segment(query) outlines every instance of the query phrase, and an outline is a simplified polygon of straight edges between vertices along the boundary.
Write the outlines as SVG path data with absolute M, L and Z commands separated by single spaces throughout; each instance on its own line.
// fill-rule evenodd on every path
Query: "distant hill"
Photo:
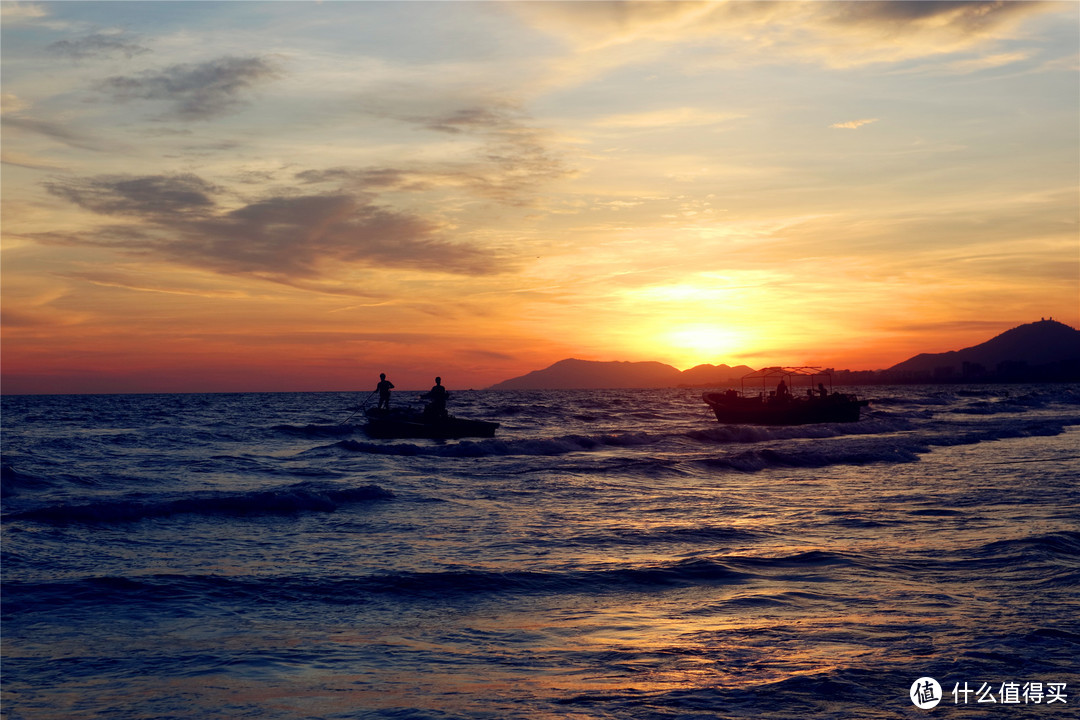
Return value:
M 730 385 L 739 383 L 742 377 L 756 370 L 746 365 L 741 365 L 733 367 L 723 364 L 716 366 L 709 364 L 702 364 L 681 373 L 680 386 L 701 387 L 713 387 Z
M 898 378 L 947 380 L 951 379 L 964 380 L 991 379 L 1010 380 L 1037 379 L 1078 380 L 1075 374 L 1080 366 L 1080 331 L 1053 320 L 1043 320 L 1016 327 L 976 346 L 949 352 L 919 354 L 886 370 L 882 374 Z
M 684 371 L 659 362 L 591 361 L 576 359 L 567 359 L 558 362 L 545 369 L 531 372 L 525 375 L 498 383 L 490 388 L 498 390 L 646 388 L 709 385 L 724 385 L 753 370 L 743 365 L 733 368 L 726 365 L 703 365 Z
M 1053 320 L 1042 320 L 1011 329 L 979 345 L 955 351 L 919 354 L 886 370 L 866 371 L 839 370 L 833 373 L 836 384 L 875 384 L 941 382 L 1080 382 L 1080 331 Z M 737 386 L 742 376 L 754 370 L 748 366 L 702 365 L 683 371 L 659 362 L 606 362 L 566 359 L 540 370 L 493 385 L 490 389 L 504 390 L 553 389 L 582 389 Z

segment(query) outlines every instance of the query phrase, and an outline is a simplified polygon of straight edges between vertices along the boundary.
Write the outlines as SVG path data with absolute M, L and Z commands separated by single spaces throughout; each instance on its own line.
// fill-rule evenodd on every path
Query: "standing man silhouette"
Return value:
M 449 395 L 445 388 L 441 383 L 441 377 L 436 377 L 436 383 L 431 390 L 422 397 L 429 399 L 429 403 L 424 410 L 424 416 L 430 420 L 438 420 L 445 419 L 447 415 L 446 405 Z
M 386 380 L 386 373 L 380 373 L 380 381 L 377 385 L 376 391 L 379 393 L 379 397 L 377 406 L 377 410 L 384 410 L 389 412 L 390 408 L 390 390 L 395 387 L 390 381 Z

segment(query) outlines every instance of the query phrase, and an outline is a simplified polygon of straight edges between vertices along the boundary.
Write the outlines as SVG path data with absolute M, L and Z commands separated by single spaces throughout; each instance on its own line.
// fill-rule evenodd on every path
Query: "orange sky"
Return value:
M 698 364 L 814 364 L 853 369 L 886 368 L 917 353 L 960 349 L 1044 316 L 1080 328 L 1080 82 L 1080 5 L 1073 3 L 441 2 L 3 3 L 2 344 L 3 393 L 371 389 L 382 370 L 400 387 L 427 388 L 438 373 L 450 388 L 483 387 L 566 358 L 662 361 L 683 369 Z

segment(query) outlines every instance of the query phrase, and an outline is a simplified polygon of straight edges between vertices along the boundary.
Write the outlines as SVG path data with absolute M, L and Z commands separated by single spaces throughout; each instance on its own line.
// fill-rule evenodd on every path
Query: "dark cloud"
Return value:
M 414 116 L 408 119 L 434 131 L 456 134 L 464 132 L 495 131 L 518 127 L 519 123 L 510 107 L 469 107 L 461 108 L 445 113 L 428 116 Z
M 206 212 L 216 204 L 211 195 L 218 189 L 194 175 L 185 174 L 170 176 L 143 176 L 139 177 L 106 175 L 88 179 L 74 180 L 59 180 L 43 183 L 50 193 L 97 213 L 112 215 L 130 215 L 158 219 L 172 216 Z
M 871 2 L 855 1 L 823 3 L 820 9 L 834 22 L 841 24 L 869 24 L 891 27 L 901 33 L 907 28 L 917 26 L 928 20 L 933 20 L 935 24 L 962 32 L 975 34 L 992 29 L 1010 21 L 1014 18 L 1042 10 L 1042 2 L 1015 2 L 1011 0 L 997 0 L 986 2 L 966 0 L 905 0 L 897 2 Z
M 244 95 L 257 83 L 278 77 L 280 73 L 275 64 L 263 58 L 253 57 L 225 57 L 197 64 L 176 65 L 159 72 L 145 72 L 135 76 L 116 76 L 106 79 L 100 88 L 118 101 L 123 102 L 135 99 L 162 100 L 173 103 L 175 115 L 183 120 L 199 120 L 213 118 L 230 112 L 245 102 Z
M 151 52 L 149 49 L 120 35 L 100 34 L 93 34 L 85 37 L 73 40 L 62 40 L 50 44 L 47 49 L 59 55 L 70 57 L 76 59 L 83 59 L 95 56 L 107 56 L 119 53 L 129 58 Z
M 502 260 L 469 246 L 447 242 L 440 227 L 420 217 L 378 206 L 367 195 L 338 193 L 268 197 L 231 210 L 222 210 L 214 197 L 221 189 L 193 175 L 129 177 L 103 176 L 46 183 L 49 192 L 99 214 L 142 219 L 140 226 L 106 227 L 76 236 L 40 236 L 43 242 L 96 245 L 121 249 L 226 274 L 253 275 L 292 285 L 336 277 L 347 267 L 398 268 L 461 274 L 485 274 L 504 270 Z
M 311 278 L 322 274 L 332 264 L 361 264 L 459 272 L 480 272 L 486 269 L 480 257 L 437 242 L 434 238 L 437 228 L 418 218 L 370 205 L 360 198 L 344 195 L 315 195 L 298 197 L 274 197 L 242 207 L 223 216 L 196 223 L 184 239 L 166 246 L 166 250 L 177 259 L 198 258 L 211 261 L 219 271 L 234 273 L 255 269 L 296 278 Z

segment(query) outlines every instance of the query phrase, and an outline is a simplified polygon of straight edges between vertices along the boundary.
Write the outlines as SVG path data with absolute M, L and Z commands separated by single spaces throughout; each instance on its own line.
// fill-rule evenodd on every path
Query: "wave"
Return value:
M 559 437 L 504 440 L 500 439 L 475 441 L 465 440 L 451 443 L 423 444 L 394 442 L 390 443 L 344 440 L 332 446 L 349 451 L 375 454 L 404 456 L 426 456 L 466 458 L 472 457 L 529 456 L 552 456 L 615 447 L 630 447 L 654 444 L 672 436 L 668 434 L 656 435 L 644 432 L 596 435 L 568 435 Z
M 566 571 L 491 570 L 405 571 L 370 575 L 322 577 L 304 576 L 243 577 L 212 575 L 160 574 L 130 577 L 91 577 L 41 583 L 13 581 L 5 584 L 4 614 L 44 611 L 57 607 L 126 603 L 231 601 L 244 602 L 254 598 L 261 602 L 316 602 L 351 605 L 365 602 L 376 596 L 427 600 L 489 594 L 520 594 L 524 595 L 638 593 L 698 586 L 741 584 L 758 577 L 825 568 L 850 562 L 841 556 L 820 550 L 773 558 L 737 556 L 687 559 L 647 566 Z
M 668 432 L 635 432 L 561 435 L 550 437 L 420 442 L 344 440 L 322 448 L 375 455 L 457 458 L 552 457 L 625 448 L 657 447 L 666 454 L 660 464 L 666 468 L 686 462 L 713 471 L 757 472 L 773 468 L 823 468 L 828 466 L 913 463 L 936 446 L 966 445 L 1002 439 L 1061 434 L 1070 423 L 1068 418 L 1027 417 L 965 422 L 931 422 L 913 430 L 910 418 L 887 418 L 848 424 L 827 424 L 787 427 L 732 425 L 689 430 L 674 428 Z M 705 458 L 698 449 L 685 453 L 690 443 L 705 448 L 712 446 L 765 445 Z M 639 455 L 633 458 L 630 467 L 646 473 L 652 460 Z
M 345 435 L 352 435 L 356 430 L 355 426 L 343 424 L 332 425 L 320 424 L 308 424 L 303 426 L 286 424 L 272 426 L 272 429 L 278 432 L 292 436 L 305 437 L 329 437 Z
M 1024 421 L 1009 419 L 994 423 L 974 424 L 947 424 L 912 434 L 900 433 L 879 435 L 822 437 L 826 442 L 812 442 L 813 438 L 801 438 L 804 442 L 779 444 L 697 461 L 709 468 L 749 472 L 755 472 L 773 468 L 817 468 L 840 465 L 894 464 L 916 462 L 921 455 L 928 453 L 935 447 L 943 447 L 975 444 L 1003 439 L 1060 435 L 1069 424 L 1059 419 L 1035 419 Z
M 890 577 L 920 577 L 929 582 L 947 585 L 957 578 L 972 577 L 984 578 L 987 583 L 997 582 L 1047 593 L 1060 591 L 1072 596 L 1080 579 L 1080 531 L 1061 531 L 995 541 L 972 547 L 947 551 L 919 552 L 903 557 L 881 558 L 863 558 L 858 562 L 862 570 Z
M 1070 561 L 1074 564 L 1080 563 L 1080 531 L 1062 531 L 1058 532 L 991 542 L 975 550 L 972 554 L 978 557 L 1001 558 L 1005 557 L 1030 560 L 1034 558 Z
M 742 542 L 757 540 L 763 536 L 759 533 L 728 527 L 701 527 L 690 526 L 647 530 L 629 530 L 598 534 L 585 534 L 572 537 L 560 542 L 561 545 L 576 546 L 604 546 L 619 545 L 642 546 L 671 543 L 684 544 Z
M 709 469 L 731 470 L 741 472 L 756 472 L 774 468 L 821 468 L 836 465 L 863 465 L 881 463 L 893 464 L 914 462 L 918 461 L 920 453 L 928 452 L 930 448 L 925 445 L 898 446 L 889 444 L 872 443 L 864 446 L 835 446 L 793 449 L 793 450 L 770 448 L 752 450 L 721 457 L 704 459 L 697 462 Z
M 43 478 L 17 471 L 12 465 L 5 463 L 0 468 L 0 497 L 6 498 L 15 496 L 26 490 L 37 490 L 51 487 L 52 483 Z
M 171 499 L 164 498 L 151 500 L 130 498 L 102 500 L 77 505 L 62 504 L 5 514 L 4 521 L 28 521 L 54 525 L 126 523 L 149 519 L 183 515 L 242 517 L 269 515 L 293 515 L 304 512 L 333 512 L 343 505 L 362 502 L 393 499 L 394 493 L 377 485 L 370 485 L 348 488 L 325 488 L 307 482 L 281 488 L 237 493 L 208 493 Z
M 639 431 L 592 434 L 572 434 L 550 437 L 478 440 L 464 440 L 453 442 L 436 441 L 425 443 L 343 440 L 331 446 L 353 452 L 401 456 L 470 457 L 532 456 L 553 456 L 623 447 L 628 448 L 656 445 L 668 446 L 688 440 L 709 444 L 749 444 L 773 440 L 794 439 L 826 439 L 854 434 L 866 435 L 902 429 L 906 426 L 892 422 L 886 427 L 880 423 L 857 428 L 830 424 L 790 427 L 771 427 L 744 425 L 719 426 L 701 430 L 658 432 Z

